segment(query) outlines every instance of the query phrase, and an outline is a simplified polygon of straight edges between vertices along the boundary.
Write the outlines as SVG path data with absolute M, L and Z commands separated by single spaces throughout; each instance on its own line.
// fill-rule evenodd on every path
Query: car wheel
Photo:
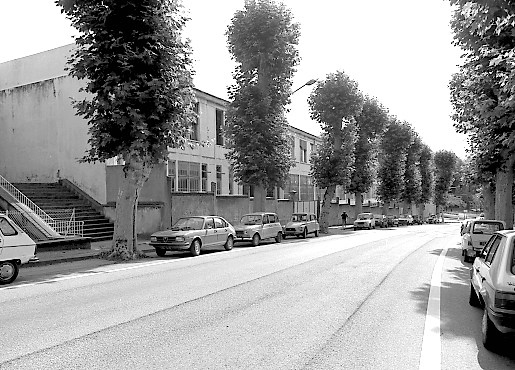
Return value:
M 155 248 L 155 249 L 157 256 L 162 257 L 164 257 L 166 253 L 166 250 L 161 248 Z
M 197 256 L 200 255 L 201 249 L 201 244 L 199 239 L 195 239 L 191 244 L 190 248 L 190 252 L 193 256 Z
M 12 283 L 17 277 L 19 272 L 19 268 L 18 264 L 13 261 L 4 261 L 0 262 L 0 285 L 3 285 Z
M 478 295 L 477 295 L 473 286 L 471 282 L 470 287 L 469 300 L 469 304 L 473 307 L 481 307 L 481 302 L 479 299 Z
M 484 312 L 482 322 L 482 341 L 485 348 L 492 351 L 496 350 L 496 346 L 499 342 L 499 338 L 500 334 L 499 332 L 491 320 L 489 319 L 487 311 L 487 307 L 485 305 Z
M 307 238 L 307 233 L 308 235 L 307 228 L 304 228 L 302 235 L 302 238 L 305 238 L 303 239 Z
M 314 235 L 315 233 L 315 237 L 318 237 L 319 235 L 319 230 L 315 230 Z
M 252 240 L 252 245 L 254 246 L 258 246 L 260 243 L 260 238 L 259 233 L 258 235 L 257 233 L 253 235 Z
M 355 227 L 352 229 L 355 231 L 358 229 Z
M 275 240 L 277 243 L 281 243 L 283 238 L 282 235 L 281 231 L 280 233 L 279 231 L 276 237 L 275 236 Z
M 225 250 L 227 250 L 228 251 L 233 249 L 234 241 L 233 237 L 232 236 L 228 236 L 226 243 L 224 245 Z

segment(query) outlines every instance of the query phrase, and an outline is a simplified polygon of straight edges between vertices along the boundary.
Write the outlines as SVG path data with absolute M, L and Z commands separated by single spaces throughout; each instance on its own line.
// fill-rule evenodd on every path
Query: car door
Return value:
M 492 260 L 501 242 L 502 238 L 500 235 L 496 235 L 491 238 L 485 247 L 482 251 L 480 255 L 476 260 L 473 265 L 474 270 L 473 273 L 474 279 L 473 283 L 476 287 L 478 292 L 485 298 L 487 294 L 487 285 L 490 284 L 491 286 L 491 278 L 489 278 L 489 272 Z M 490 282 L 487 281 L 490 279 Z
M 213 217 L 217 238 L 217 245 L 223 245 L 226 243 L 229 231 L 227 222 L 226 222 L 222 219 L 218 217 Z
M 270 224 L 270 216 L 269 214 L 265 214 L 262 218 L 262 239 L 266 239 L 271 238 L 271 230 L 272 224 Z
M 205 232 L 203 239 L 203 246 L 207 247 L 211 246 L 216 245 L 218 240 L 217 231 L 215 227 L 214 219 L 211 216 L 210 218 L 206 218 L 204 226 Z

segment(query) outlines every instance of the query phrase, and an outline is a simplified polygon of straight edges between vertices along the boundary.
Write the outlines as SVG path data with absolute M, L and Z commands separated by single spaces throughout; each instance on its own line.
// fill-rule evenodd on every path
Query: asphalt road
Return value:
M 126 264 L 109 264 L 96 260 L 70 264 L 64 269 L 50 266 L 27 269 L 15 284 L 0 289 L 0 334 L 3 339 L 0 354 L 0 369 L 373 369 L 515 369 L 515 340 L 507 339 L 499 353 L 488 352 L 482 347 L 480 331 L 481 311 L 468 305 L 468 265 L 461 262 L 459 250 L 459 224 L 417 226 L 354 232 L 326 237 L 289 240 L 280 244 L 268 243 L 258 247 L 241 245 L 229 252 L 210 253 L 193 258 L 183 254 Z

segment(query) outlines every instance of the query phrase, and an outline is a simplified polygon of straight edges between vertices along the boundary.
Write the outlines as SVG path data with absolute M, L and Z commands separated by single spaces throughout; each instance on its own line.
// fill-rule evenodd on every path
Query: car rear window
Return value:
M 6 236 L 12 236 L 17 234 L 16 230 L 14 228 L 4 217 L 0 218 L 0 229 L 3 235 Z
M 473 231 L 471 231 L 475 234 L 492 234 L 495 232 L 503 229 L 503 227 L 502 223 L 492 222 L 475 222 L 473 227 Z

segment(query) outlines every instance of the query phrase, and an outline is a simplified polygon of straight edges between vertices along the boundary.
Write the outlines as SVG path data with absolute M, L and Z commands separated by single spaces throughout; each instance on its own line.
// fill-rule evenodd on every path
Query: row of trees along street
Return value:
M 454 75 L 450 83 L 451 100 L 454 110 L 455 130 L 467 134 L 470 148 L 470 155 L 468 159 L 469 177 L 481 190 L 485 211 L 485 217 L 505 220 L 507 228 L 513 228 L 513 168 L 515 161 L 515 101 L 514 97 L 515 85 L 515 56 L 513 52 L 515 44 L 515 5 L 510 1 L 501 0 L 472 2 L 461 0 L 450 0 L 455 9 L 452 24 L 455 44 L 464 50 L 464 62 L 459 72 Z
M 187 18 L 178 0 L 137 0 L 92 2 L 88 0 L 57 0 L 57 4 L 79 31 L 76 50 L 68 62 L 71 75 L 86 82 L 83 91 L 89 93 L 87 98 L 74 102 L 76 113 L 88 120 L 90 149 L 81 161 L 100 162 L 116 156 L 123 157 L 125 178 L 117 197 L 114 239 L 108 258 L 132 259 L 138 257 L 136 227 L 136 213 L 139 194 L 154 165 L 168 159 L 168 148 L 184 148 L 192 144 L 188 139 L 192 123 L 196 119 L 192 78 L 191 47 L 181 35 Z M 386 206 L 392 201 L 421 205 L 431 199 L 443 206 L 452 179 L 456 158 L 453 153 L 444 151 L 433 154 L 409 124 L 394 117 L 374 98 L 362 94 L 357 83 L 340 70 L 318 82 L 309 98 L 310 117 L 321 124 L 323 144 L 311 158 L 312 174 L 317 186 L 325 189 L 320 222 L 324 232 L 328 226 L 328 210 L 338 185 L 358 195 L 358 212 L 361 207 L 361 193 L 367 192 L 375 180 L 379 185 L 378 195 Z M 245 1 L 244 9 L 236 12 L 226 32 L 228 47 L 237 66 L 233 74 L 235 84 L 228 88 L 229 101 L 225 134 L 229 160 L 237 181 L 255 187 L 254 210 L 264 210 L 267 189 L 283 185 L 293 164 L 290 148 L 285 114 L 292 90 L 292 78 L 301 60 L 297 47 L 301 26 L 294 22 L 291 12 L 281 3 L 270 0 Z

